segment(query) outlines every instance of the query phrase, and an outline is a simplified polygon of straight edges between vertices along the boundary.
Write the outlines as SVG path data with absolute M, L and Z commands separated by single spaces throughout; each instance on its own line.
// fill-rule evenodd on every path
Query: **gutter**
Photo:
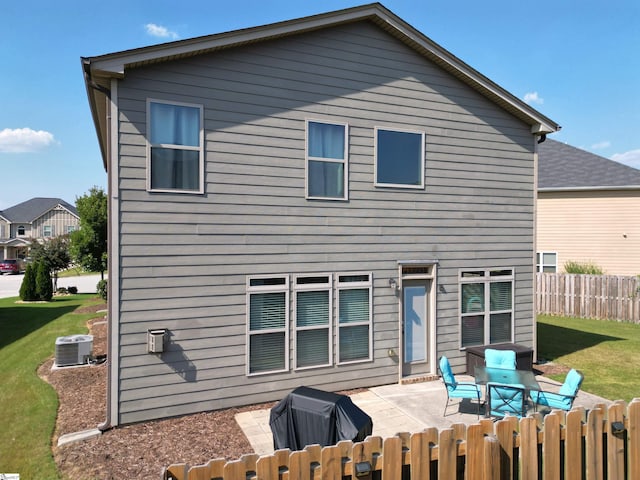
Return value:
M 565 187 L 550 187 L 538 188 L 538 193 L 555 192 L 569 192 L 574 191 L 578 192 L 585 191 L 618 191 L 620 190 L 625 191 L 640 190 L 640 185 L 629 185 L 625 186 L 587 186 Z

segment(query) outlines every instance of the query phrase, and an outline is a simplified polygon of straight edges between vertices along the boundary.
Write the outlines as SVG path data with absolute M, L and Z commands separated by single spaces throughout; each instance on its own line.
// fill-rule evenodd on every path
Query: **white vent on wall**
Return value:
M 92 354 L 93 342 L 93 335 L 71 335 L 56 338 L 55 353 L 55 364 L 58 366 L 64 366 L 79 365 L 87 363 Z

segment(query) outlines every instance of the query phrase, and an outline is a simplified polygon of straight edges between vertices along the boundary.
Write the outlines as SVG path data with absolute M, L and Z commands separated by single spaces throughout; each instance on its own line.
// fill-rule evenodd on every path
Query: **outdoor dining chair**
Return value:
M 563 384 L 557 393 L 531 390 L 530 394 L 535 406 L 535 411 L 539 405 L 549 406 L 548 407 L 567 411 L 571 409 L 574 401 L 577 395 L 584 377 L 581 373 L 572 368 L 568 373 Z
M 462 399 L 466 398 L 471 399 L 476 399 L 477 403 L 477 414 L 479 417 L 481 400 L 481 391 L 479 386 L 471 382 L 458 382 L 453 373 L 448 358 L 445 356 L 441 356 L 439 363 L 439 368 L 446 388 L 447 396 L 447 401 L 443 414 L 444 417 L 451 398 L 458 398 Z
M 516 353 L 512 350 L 500 350 L 487 348 L 484 353 L 485 357 L 485 366 L 489 368 L 516 369 Z
M 526 402 L 527 398 L 525 393 L 525 389 L 523 386 L 489 383 L 487 386 L 487 395 L 488 403 L 487 408 L 490 415 L 496 417 L 503 417 L 506 415 L 516 416 L 520 418 L 526 416 Z

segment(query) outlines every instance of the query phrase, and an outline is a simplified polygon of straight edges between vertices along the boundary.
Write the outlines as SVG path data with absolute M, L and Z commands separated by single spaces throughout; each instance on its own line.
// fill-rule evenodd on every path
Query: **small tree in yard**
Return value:
M 70 253 L 74 261 L 89 271 L 100 271 L 102 280 L 107 266 L 107 198 L 105 193 L 100 187 L 92 187 L 88 193 L 76 199 L 76 205 L 80 218 L 80 229 L 71 233 Z
M 34 241 L 30 248 L 30 255 L 35 262 L 42 262 L 46 264 L 53 275 L 54 284 L 53 286 L 54 292 L 57 288 L 57 273 L 62 270 L 66 269 L 69 265 L 71 261 L 69 250 L 70 239 L 68 235 L 62 235 L 43 242 Z
M 45 262 L 38 262 L 37 266 L 36 281 L 36 296 L 38 300 L 47 301 L 51 300 L 53 296 L 53 290 L 52 281 L 49 269 Z
M 36 294 L 36 273 L 33 264 L 28 264 L 26 268 L 22 283 L 20 289 L 19 294 L 21 301 L 33 301 L 37 299 Z

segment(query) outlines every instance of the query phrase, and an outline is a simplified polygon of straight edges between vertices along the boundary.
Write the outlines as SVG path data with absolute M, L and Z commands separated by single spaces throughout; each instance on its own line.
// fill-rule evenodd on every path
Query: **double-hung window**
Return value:
M 332 312 L 332 275 L 315 275 L 313 276 L 297 276 L 294 281 L 295 301 L 295 356 L 297 369 L 330 365 L 332 361 L 332 330 L 331 326 Z
M 148 119 L 148 173 L 147 178 L 149 191 L 200 193 L 204 192 L 204 167 L 203 112 L 202 106 L 189 104 L 148 100 L 147 105 Z
M 411 188 L 424 188 L 424 150 L 425 134 L 421 132 L 402 130 L 391 130 L 375 127 L 375 186 L 381 186 Z
M 339 123 L 328 123 L 317 121 L 307 120 L 306 125 L 307 140 L 306 145 L 306 173 L 307 179 L 306 192 L 307 198 L 347 200 L 348 170 L 348 125 Z
M 537 272 L 548 272 L 553 273 L 557 272 L 557 252 L 537 252 Z
M 495 270 L 475 270 L 461 271 L 459 279 L 460 285 L 461 341 L 461 347 L 480 345 L 513 342 L 513 327 L 514 277 L 512 269 L 497 269 Z
M 48 238 L 48 237 L 52 237 L 53 233 L 53 230 L 51 225 L 44 225 L 43 228 L 43 237 Z
M 17 227 L 17 236 L 25 236 L 25 227 L 22 225 L 21 225 Z
M 338 364 L 371 360 L 372 356 L 372 284 L 370 273 L 339 274 L 337 287 L 338 303 Z
M 248 374 L 257 374 L 287 371 L 289 367 L 289 276 L 275 276 L 273 277 L 251 277 L 247 279 L 247 290 L 248 344 L 247 348 L 248 360 Z

